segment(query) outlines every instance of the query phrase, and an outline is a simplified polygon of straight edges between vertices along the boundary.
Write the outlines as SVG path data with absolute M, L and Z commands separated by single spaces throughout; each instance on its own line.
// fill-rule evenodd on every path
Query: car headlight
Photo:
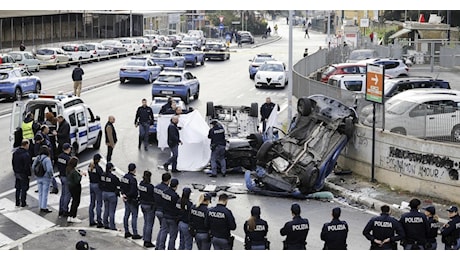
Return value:
M 283 75 L 280 75 L 278 78 L 278 80 L 282 80 L 283 79 Z
M 261 76 L 258 74 L 256 74 L 256 78 L 259 79 L 261 79 Z

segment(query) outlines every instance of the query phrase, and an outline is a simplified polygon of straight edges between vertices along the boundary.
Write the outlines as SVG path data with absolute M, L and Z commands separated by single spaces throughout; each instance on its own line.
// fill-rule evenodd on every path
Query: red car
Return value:
M 333 64 L 328 66 L 322 73 L 321 78 L 321 82 L 327 83 L 330 76 L 340 74 L 365 74 L 366 72 L 366 66 L 365 64 L 353 63 L 341 63 L 337 64 Z

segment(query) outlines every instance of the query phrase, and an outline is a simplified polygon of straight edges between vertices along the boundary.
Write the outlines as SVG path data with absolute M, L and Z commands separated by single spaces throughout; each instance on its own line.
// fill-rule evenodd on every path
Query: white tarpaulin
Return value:
M 180 115 L 178 126 L 182 128 L 179 132 L 181 140 L 183 144 L 179 145 L 178 162 L 177 169 L 184 171 L 199 171 L 208 165 L 211 153 L 210 146 L 210 141 L 207 136 L 210 128 L 204 119 L 198 111 L 196 110 L 189 113 Z M 157 123 L 157 131 L 158 147 L 163 150 L 163 149 L 168 148 L 167 141 L 167 131 L 172 115 L 159 115 Z

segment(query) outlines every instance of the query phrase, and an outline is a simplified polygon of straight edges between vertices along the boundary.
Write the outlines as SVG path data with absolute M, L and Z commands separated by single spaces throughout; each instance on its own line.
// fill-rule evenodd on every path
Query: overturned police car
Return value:
M 327 176 L 331 173 L 341 152 L 352 137 L 355 129 L 354 124 L 358 122 L 357 114 L 354 108 L 348 107 L 339 101 L 323 95 L 311 95 L 313 96 L 299 98 L 297 105 L 297 115 L 286 135 L 274 141 L 267 141 L 262 144 L 257 153 L 257 166 L 255 170 L 245 170 L 245 181 L 247 189 L 251 193 L 270 196 L 283 196 L 299 198 L 308 198 L 308 195 L 322 190 Z

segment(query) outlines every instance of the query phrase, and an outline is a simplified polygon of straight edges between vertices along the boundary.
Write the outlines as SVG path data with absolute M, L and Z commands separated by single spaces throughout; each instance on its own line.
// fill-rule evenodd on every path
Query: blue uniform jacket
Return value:
M 232 213 L 224 204 L 218 204 L 214 207 L 208 210 L 208 217 L 207 219 L 209 228 L 212 236 L 219 238 L 225 239 L 229 239 L 231 235 L 230 231 L 236 229 L 236 224 L 235 219 Z
M 281 228 L 280 233 L 282 236 L 286 236 L 286 241 L 285 239 L 286 244 L 293 245 L 304 245 L 306 244 L 306 240 L 309 230 L 309 220 L 300 216 L 294 216 L 292 220 L 286 223 L 285 224 L 283 228 Z
M 335 250 L 347 250 L 347 244 L 346 242 L 349 228 L 347 222 L 337 219 L 333 219 L 332 221 L 323 225 L 321 233 L 320 238 L 325 242 L 324 249 Z
M 128 172 L 120 179 L 121 186 L 120 184 L 122 194 L 126 195 L 128 201 L 137 201 L 138 199 L 138 187 L 137 189 L 138 184 L 136 179 L 134 175 Z

